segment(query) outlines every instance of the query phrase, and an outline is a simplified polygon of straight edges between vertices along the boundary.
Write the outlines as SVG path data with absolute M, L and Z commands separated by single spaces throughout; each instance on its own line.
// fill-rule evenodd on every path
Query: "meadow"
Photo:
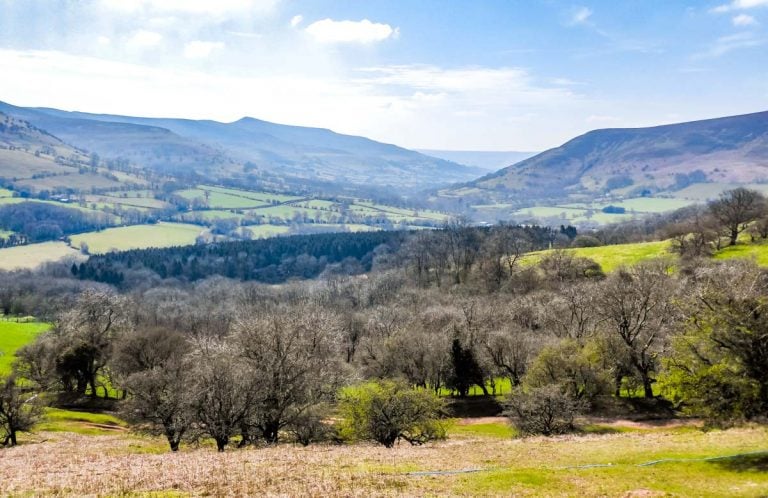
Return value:
M 15 353 L 19 348 L 32 341 L 40 333 L 50 328 L 50 324 L 37 322 L 26 322 L 18 323 L 0 316 L 0 376 L 10 373 Z
M 44 263 L 60 261 L 65 258 L 82 259 L 86 259 L 80 252 L 74 249 L 63 242 L 56 241 L 54 242 L 46 242 L 0 249 L 0 270 L 33 269 Z
M 194 244 L 196 239 L 203 231 L 203 227 L 188 224 L 160 222 L 152 225 L 136 225 L 106 229 L 99 232 L 93 232 L 70 236 L 71 244 L 74 248 L 79 248 L 81 243 L 87 244 L 90 253 L 97 254 L 108 252 L 114 249 L 121 250 L 155 247 L 167 247 Z
M 162 440 L 131 432 L 114 416 L 57 410 L 17 447 L 1 451 L 0 479 L 6 494 L 19 495 L 201 496 L 301 495 L 306 496 L 495 496 L 759 496 L 768 493 L 768 430 L 759 426 L 703 432 L 693 423 L 640 423 L 623 421 L 590 425 L 590 432 L 568 436 L 515 439 L 503 418 L 451 420 L 448 441 L 413 447 L 402 443 L 392 449 L 367 444 L 298 446 L 287 444 L 217 453 L 208 443 L 185 447 L 177 454 L 169 453 Z

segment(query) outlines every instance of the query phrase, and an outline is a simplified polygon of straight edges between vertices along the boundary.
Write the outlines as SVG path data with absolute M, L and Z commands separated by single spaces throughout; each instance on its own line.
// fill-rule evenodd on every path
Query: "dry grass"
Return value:
M 422 447 L 399 446 L 391 450 L 369 445 L 296 447 L 291 445 L 230 451 L 218 455 L 211 447 L 188 448 L 177 454 L 168 453 L 161 440 L 127 435 L 89 436 L 64 433 L 40 433 L 16 448 L 0 451 L 0 481 L 3 492 L 11 495 L 292 496 L 456 496 L 460 495 L 571 496 L 621 496 L 634 492 L 646 496 L 754 496 L 768 493 L 768 474 L 761 459 L 745 468 L 704 462 L 670 462 L 642 468 L 639 463 L 668 458 L 701 458 L 768 449 L 768 431 L 763 428 L 746 428 L 705 433 L 691 428 L 662 428 L 651 431 L 519 440 L 478 435 L 456 435 L 446 442 Z M 446 474 L 410 475 L 418 471 L 450 471 Z M 603 467 L 576 468 L 586 464 L 599 464 Z M 479 470 L 471 473 L 449 473 L 468 469 Z

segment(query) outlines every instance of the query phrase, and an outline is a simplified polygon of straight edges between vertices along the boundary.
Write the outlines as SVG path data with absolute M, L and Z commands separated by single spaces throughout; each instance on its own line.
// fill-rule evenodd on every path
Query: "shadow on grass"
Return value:
M 717 459 L 710 460 L 708 463 L 715 465 L 724 470 L 735 472 L 768 472 L 768 451 L 758 453 L 739 455 Z

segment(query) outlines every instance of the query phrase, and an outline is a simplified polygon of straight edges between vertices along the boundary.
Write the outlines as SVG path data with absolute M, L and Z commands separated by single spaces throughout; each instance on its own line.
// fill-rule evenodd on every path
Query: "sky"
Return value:
M 0 0 L 0 100 L 17 105 L 53 107 L 87 112 L 232 121 L 248 116 L 280 123 L 320 127 L 408 147 L 453 150 L 504 150 L 537 151 L 553 147 L 594 128 L 638 127 L 768 110 L 768 0 L 625 0 L 621 1 L 479 0 Z

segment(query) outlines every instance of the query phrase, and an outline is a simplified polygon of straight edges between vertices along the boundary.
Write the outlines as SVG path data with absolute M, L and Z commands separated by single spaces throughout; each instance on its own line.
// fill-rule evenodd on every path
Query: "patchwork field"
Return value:
M 3 451 L 0 478 L 5 492 L 14 495 L 54 494 L 60 496 L 86 495 L 239 496 L 417 496 L 694 496 L 709 497 L 766 495 L 768 488 L 768 430 L 758 427 L 704 432 L 688 424 L 613 423 L 590 426 L 591 434 L 546 438 L 513 439 L 505 422 L 499 419 L 463 419 L 452 424 L 447 442 L 415 447 L 401 444 L 392 449 L 369 445 L 317 445 L 304 448 L 287 444 L 217 453 L 208 443 L 197 449 L 187 447 L 177 454 L 170 454 L 161 440 L 130 433 L 118 420 L 108 416 L 55 410 L 50 421 L 40 425 L 37 433 L 23 438 L 21 446 Z
M 203 231 L 202 227 L 195 225 L 176 223 L 168 223 L 163 222 L 151 225 L 137 225 L 107 229 L 102 231 L 70 236 L 72 247 L 79 248 L 82 243 L 87 244 L 90 253 L 97 254 L 108 252 L 112 250 L 123 250 L 154 247 L 165 247 L 194 244 L 196 239 Z

